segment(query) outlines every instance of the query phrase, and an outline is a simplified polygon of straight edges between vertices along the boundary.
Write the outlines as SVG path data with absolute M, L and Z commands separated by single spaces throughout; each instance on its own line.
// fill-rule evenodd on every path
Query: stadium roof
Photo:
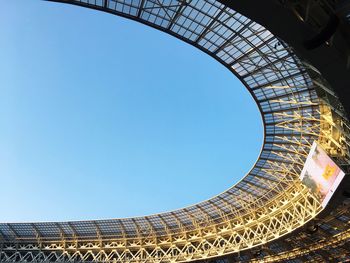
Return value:
M 333 156 L 346 161 L 348 157 L 348 147 L 336 137 L 330 128 L 335 111 L 330 104 L 325 102 L 324 91 L 328 86 L 316 69 L 296 56 L 292 48 L 282 40 L 273 35 L 269 30 L 217 0 L 196 0 L 190 1 L 156 0 L 62 0 L 57 2 L 68 3 L 95 9 L 134 20 L 165 32 L 196 47 L 215 59 L 231 71 L 246 87 L 252 95 L 260 110 L 264 124 L 265 137 L 260 157 L 247 175 L 239 182 L 226 191 L 210 199 L 183 209 L 141 217 L 103 220 L 66 222 L 0 223 L 0 235 L 5 243 L 17 243 L 44 242 L 47 246 L 65 241 L 70 242 L 88 242 L 108 240 L 115 243 L 115 249 L 128 250 L 129 256 L 135 259 L 138 251 L 145 249 L 151 251 L 143 255 L 145 261 L 157 257 L 163 260 L 184 261 L 190 259 L 201 259 L 230 253 L 262 244 L 291 232 L 316 216 L 322 209 L 318 200 L 301 185 L 298 178 L 313 141 L 317 141 Z M 120 252 L 119 260 L 129 260 L 125 253 Z

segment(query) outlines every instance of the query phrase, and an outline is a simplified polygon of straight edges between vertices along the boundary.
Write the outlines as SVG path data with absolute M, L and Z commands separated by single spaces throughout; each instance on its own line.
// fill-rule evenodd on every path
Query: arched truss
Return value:
M 238 77 L 251 93 L 258 105 L 264 122 L 265 137 L 261 155 L 252 169 L 241 181 L 225 192 L 201 203 L 182 209 L 155 215 L 135 218 L 69 222 L 27 223 L 0 223 L 0 261 L 60 261 L 129 262 L 178 262 L 209 258 L 236 252 L 274 240 L 296 229 L 312 219 L 322 210 L 320 203 L 300 182 L 298 178 L 312 143 L 316 139 L 330 155 L 337 159 L 339 165 L 349 162 L 349 126 L 336 96 L 315 68 L 295 56 L 292 49 L 265 28 L 215 0 L 55 0 L 54 2 L 68 3 L 103 11 L 135 20 L 170 34 L 198 48 L 214 58 Z

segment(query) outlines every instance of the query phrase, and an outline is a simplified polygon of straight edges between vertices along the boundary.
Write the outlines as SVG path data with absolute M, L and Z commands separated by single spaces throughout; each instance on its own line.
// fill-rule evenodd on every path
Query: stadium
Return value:
M 203 202 L 181 209 L 143 217 L 63 222 L 0 223 L 0 262 L 246 262 L 345 262 L 350 260 L 350 182 L 348 177 L 350 158 L 350 126 L 347 115 L 350 111 L 350 1 L 312 0 L 267 0 L 263 1 L 243 0 L 232 1 L 222 0 L 47 0 L 44 4 L 70 4 L 131 19 L 169 34 L 199 49 L 223 65 L 243 83 L 254 99 L 260 111 L 264 126 L 264 142 L 259 158 L 247 175 L 226 191 Z

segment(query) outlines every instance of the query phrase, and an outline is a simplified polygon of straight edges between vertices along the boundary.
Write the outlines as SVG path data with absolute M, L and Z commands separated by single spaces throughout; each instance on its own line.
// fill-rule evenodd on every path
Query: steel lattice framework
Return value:
M 87 221 L 32 223 L 0 223 L 0 261 L 9 262 L 21 261 L 34 262 L 90 261 L 95 262 L 180 262 L 217 257 L 261 245 L 287 234 L 304 225 L 321 212 L 322 208 L 318 200 L 298 179 L 312 142 L 316 139 L 323 147 L 340 165 L 349 163 L 349 125 L 335 94 L 317 70 L 297 57 L 289 46 L 262 26 L 215 0 L 55 0 L 61 2 L 92 8 L 135 20 L 170 34 L 198 48 L 214 58 L 238 77 L 251 93 L 261 112 L 265 128 L 264 144 L 259 158 L 249 173 L 239 182 L 227 191 L 204 202 L 182 209 L 155 215 L 133 218 Z

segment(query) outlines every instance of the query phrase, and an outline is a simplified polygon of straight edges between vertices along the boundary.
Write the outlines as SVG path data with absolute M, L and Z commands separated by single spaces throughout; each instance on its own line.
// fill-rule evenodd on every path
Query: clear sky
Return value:
M 135 22 L 104 13 L 79 7 L 36 0 L 0 0 L 0 222 L 40 221 L 114 218 L 142 215 L 179 208 L 202 201 L 227 189 L 247 173 L 257 158 L 262 144 L 263 132 L 260 114 L 254 101 L 240 82 L 224 67 L 202 52 L 166 34 Z

